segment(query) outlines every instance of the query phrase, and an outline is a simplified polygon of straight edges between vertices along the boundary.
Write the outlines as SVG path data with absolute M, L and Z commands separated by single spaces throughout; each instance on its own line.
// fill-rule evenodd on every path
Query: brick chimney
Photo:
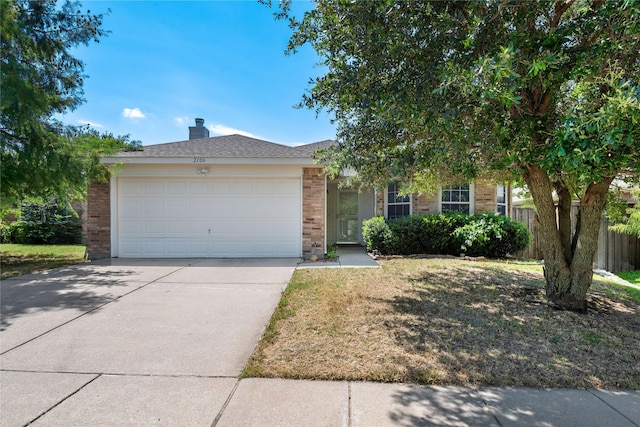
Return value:
M 200 118 L 195 118 L 195 126 L 189 126 L 189 140 L 196 139 L 205 138 L 209 138 L 209 131 L 204 125 L 204 119 Z

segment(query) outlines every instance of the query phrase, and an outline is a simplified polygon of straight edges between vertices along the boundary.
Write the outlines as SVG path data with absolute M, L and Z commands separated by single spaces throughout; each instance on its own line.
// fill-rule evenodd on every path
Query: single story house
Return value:
M 196 125 L 189 128 L 189 140 L 146 146 L 141 151 L 123 152 L 102 161 L 114 166 L 114 173 L 109 183 L 93 183 L 89 186 L 87 204 L 87 228 L 88 254 L 91 259 L 110 257 L 133 258 L 224 257 L 299 257 L 325 254 L 328 246 L 335 244 L 362 244 L 362 221 L 377 215 L 391 217 L 454 210 L 470 213 L 484 211 L 509 213 L 511 187 L 486 184 L 471 184 L 441 189 L 433 198 L 422 195 L 400 196 L 396 185 L 392 183 L 383 191 L 367 190 L 359 191 L 339 186 L 340 179 L 332 180 L 327 177 L 322 166 L 314 163 L 312 156 L 315 150 L 336 143 L 330 140 L 294 147 L 238 135 L 210 137 L 202 119 L 196 119 Z

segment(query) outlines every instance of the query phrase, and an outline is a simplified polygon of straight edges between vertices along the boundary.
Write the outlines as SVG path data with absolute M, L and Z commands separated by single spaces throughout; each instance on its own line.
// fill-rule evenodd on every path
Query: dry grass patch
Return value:
M 475 386 L 484 385 L 550 387 L 640 388 L 640 297 L 615 284 L 596 278 L 589 299 L 589 312 L 582 314 L 555 310 L 546 304 L 543 293 L 544 282 L 541 267 L 533 263 L 473 262 L 451 259 L 396 259 L 382 262 L 382 269 L 313 269 L 296 271 L 266 332 L 244 371 L 244 376 L 346 380 L 358 380 Z

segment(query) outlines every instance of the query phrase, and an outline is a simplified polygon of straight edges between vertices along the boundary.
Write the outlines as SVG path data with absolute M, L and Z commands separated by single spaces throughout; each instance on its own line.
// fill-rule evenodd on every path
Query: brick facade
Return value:
M 316 249 L 315 254 L 321 257 L 324 253 L 325 223 L 325 176 L 322 167 L 311 167 L 303 169 L 303 207 L 302 211 L 303 227 L 303 256 L 308 257 L 313 253 L 314 245 Z
M 421 194 L 416 194 L 412 195 L 412 212 L 414 215 L 418 215 L 430 213 L 438 213 L 438 195 L 437 193 L 429 198 L 427 195 Z
M 475 196 L 474 197 L 475 201 L 474 210 L 476 213 L 483 212 L 496 212 L 497 206 L 497 188 L 495 184 L 486 184 L 475 184 L 474 189 Z
M 89 259 L 99 259 L 111 257 L 111 246 L 110 187 L 110 183 L 99 183 L 95 182 L 89 185 L 87 197 L 87 251 Z

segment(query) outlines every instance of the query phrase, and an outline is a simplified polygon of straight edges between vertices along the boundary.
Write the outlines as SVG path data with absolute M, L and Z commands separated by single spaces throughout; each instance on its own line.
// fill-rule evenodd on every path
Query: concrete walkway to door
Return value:
M 238 381 L 238 376 L 255 346 L 298 262 L 297 259 L 104 260 L 1 281 L 2 326 L 0 333 L 0 425 L 7 426 L 34 424 L 47 425 L 210 425 Z

